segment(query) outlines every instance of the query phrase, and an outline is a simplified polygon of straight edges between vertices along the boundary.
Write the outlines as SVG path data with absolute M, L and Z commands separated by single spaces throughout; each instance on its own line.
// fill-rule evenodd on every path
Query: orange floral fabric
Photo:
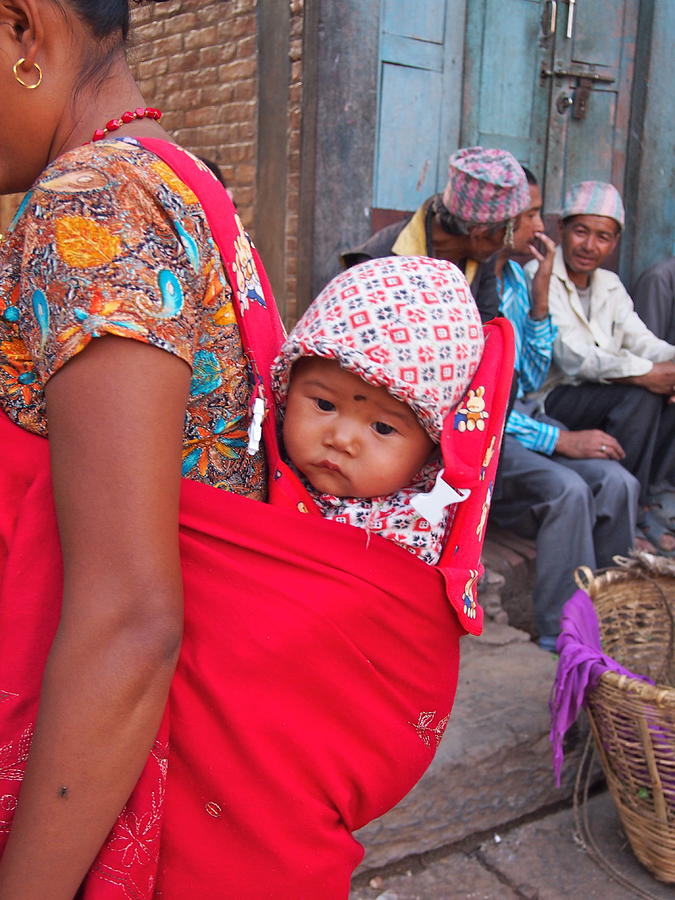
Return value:
M 260 500 L 263 494 L 264 468 L 262 453 L 246 454 L 251 385 L 251 370 L 242 349 L 232 302 L 232 291 L 197 197 L 166 164 L 131 139 L 121 139 L 86 145 L 57 158 L 47 169 L 23 201 L 0 249 L 0 405 L 13 421 L 28 431 L 47 436 L 44 388 L 48 379 L 93 339 L 106 333 L 134 339 L 162 348 L 189 363 L 193 372 L 185 423 L 183 451 L 183 475 Z M 236 254 L 242 281 L 247 282 L 252 265 L 250 241 L 237 218 Z

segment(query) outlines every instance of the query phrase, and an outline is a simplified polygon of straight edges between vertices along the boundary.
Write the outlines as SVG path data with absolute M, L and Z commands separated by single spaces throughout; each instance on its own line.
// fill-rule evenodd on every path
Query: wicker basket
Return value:
M 607 671 L 587 698 L 587 708 L 598 754 L 623 827 L 637 858 L 659 881 L 675 883 L 675 661 L 673 657 L 675 602 L 675 562 L 640 553 L 634 560 L 620 560 L 621 567 L 593 575 L 588 569 L 578 572 L 578 578 L 591 597 L 599 619 L 603 651 L 632 672 L 648 676 L 658 684 L 652 685 L 631 677 Z

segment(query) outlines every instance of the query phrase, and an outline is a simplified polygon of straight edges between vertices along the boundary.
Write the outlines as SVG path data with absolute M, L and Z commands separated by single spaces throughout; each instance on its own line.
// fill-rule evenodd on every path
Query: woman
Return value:
M 263 497 L 263 456 L 245 454 L 250 387 L 246 364 L 234 324 L 213 336 L 198 318 L 207 291 L 215 308 L 226 305 L 225 279 L 201 212 L 183 188 L 144 149 L 112 141 L 87 144 L 106 121 L 146 106 L 126 65 L 123 46 L 129 16 L 126 0 L 4 0 L 0 4 L 0 189 L 4 192 L 26 191 L 39 177 L 42 188 L 34 191 L 1 254 L 3 299 L 18 286 L 44 316 L 30 336 L 5 328 L 1 406 L 24 429 L 49 437 L 55 497 L 64 558 L 63 613 L 45 672 L 39 716 L 12 834 L 0 867 L 0 898 L 72 897 L 138 778 L 157 733 L 181 642 L 182 592 L 177 536 L 178 499 L 182 453 L 187 476 L 256 498 Z M 122 124 L 114 136 L 167 138 L 156 119 L 144 115 Z M 186 291 L 182 316 L 166 317 L 171 289 Z M 225 388 L 210 390 L 207 368 L 213 363 Z M 219 420 L 237 425 L 220 428 L 221 453 L 212 446 Z M 170 226 L 183 229 L 181 245 Z M 93 216 L 86 197 L 99 204 Z
M 472 491 L 457 513 L 447 560 L 433 569 L 387 542 L 320 517 L 310 498 L 278 459 L 272 412 L 263 421 L 271 503 L 265 503 L 265 473 L 254 410 L 270 395 L 268 371 L 281 337 L 263 273 L 224 192 L 195 160 L 170 144 L 131 79 L 122 51 L 129 21 L 126 0 L 0 0 L 0 192 L 29 191 L 0 249 L 0 521 L 0 842 L 0 900 L 91 900 L 217 898 L 345 898 L 362 851 L 350 833 L 398 802 L 429 765 L 447 722 L 456 682 L 460 634 L 480 630 L 480 612 L 474 605 L 479 552 L 509 385 L 498 385 L 499 365 L 510 368 L 509 338 L 493 326 L 488 364 L 478 374 L 494 386 L 486 431 L 443 433 L 442 448 L 456 485 Z

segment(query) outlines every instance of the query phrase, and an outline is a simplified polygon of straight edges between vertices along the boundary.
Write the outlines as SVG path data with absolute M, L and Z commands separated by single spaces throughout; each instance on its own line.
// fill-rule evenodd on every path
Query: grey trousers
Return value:
M 625 554 L 633 544 L 640 487 L 638 481 L 618 463 L 610 460 L 574 460 L 558 455 L 551 457 L 526 449 L 512 436 L 506 434 L 500 464 L 500 495 L 493 500 L 490 517 L 494 523 L 527 538 L 536 540 L 537 557 L 535 586 L 533 596 L 535 623 L 540 637 L 558 635 L 562 606 L 575 590 L 573 571 L 579 564 L 594 568 L 610 565 L 615 554 Z
M 675 405 L 667 403 L 663 396 L 633 385 L 584 382 L 578 385 L 559 385 L 546 397 L 545 411 L 571 429 L 578 430 L 600 428 L 617 439 L 626 454 L 621 464 L 637 478 L 641 485 L 641 503 L 648 503 L 650 486 L 658 486 L 662 489 L 673 489 L 675 482 Z

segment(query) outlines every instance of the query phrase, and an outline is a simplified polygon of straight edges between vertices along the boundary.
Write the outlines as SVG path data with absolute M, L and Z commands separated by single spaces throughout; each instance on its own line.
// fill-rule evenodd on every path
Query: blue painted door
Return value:
M 637 29 L 639 0 L 467 0 L 467 21 L 465 101 L 461 142 L 506 147 L 543 180 L 546 206 L 550 213 L 560 209 L 565 190 L 575 181 L 593 179 L 612 181 L 619 189 L 623 189 Z
M 411 211 L 446 183 L 448 154 L 458 147 L 479 144 L 508 149 L 541 178 L 549 211 L 558 210 L 565 188 L 578 179 L 598 178 L 623 187 L 638 15 L 640 0 L 415 0 L 382 0 L 380 45 L 379 100 L 373 208 Z M 581 92 L 590 86 L 582 105 Z
M 546 129 L 547 101 L 536 88 L 542 61 L 550 56 L 550 41 L 542 33 L 540 0 L 467 0 L 466 51 L 461 144 L 478 145 L 508 149 L 524 164 L 541 172 L 546 150 Z
M 461 104 L 461 75 L 464 20 L 463 16 L 464 0 L 383 0 L 381 16 L 378 120 L 373 207 L 397 210 L 414 210 L 425 198 L 434 193 L 446 177 L 448 149 L 458 145 Z

